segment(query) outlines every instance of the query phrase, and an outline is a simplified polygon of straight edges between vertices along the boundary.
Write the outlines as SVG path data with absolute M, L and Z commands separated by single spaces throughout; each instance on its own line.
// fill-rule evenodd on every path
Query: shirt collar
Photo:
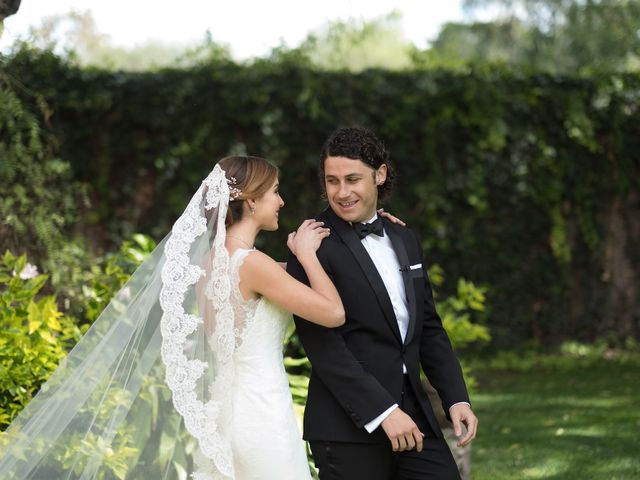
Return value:
M 376 213 L 374 213 L 373 217 L 368 220 L 368 221 L 362 223 L 371 223 L 377 219 L 378 217 L 377 211 Z
M 371 223 L 377 219 L 378 217 L 377 211 L 368 221 L 364 222 L 354 222 L 357 223 L 362 223 L 367 224 Z M 349 225 L 353 225 L 355 223 L 353 222 L 349 222 L 348 221 Z

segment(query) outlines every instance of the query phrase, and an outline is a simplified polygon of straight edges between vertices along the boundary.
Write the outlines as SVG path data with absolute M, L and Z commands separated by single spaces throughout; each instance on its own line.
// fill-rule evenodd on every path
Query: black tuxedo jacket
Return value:
M 351 225 L 340 218 L 329 208 L 316 218 L 332 231 L 330 236 L 324 239 L 317 253 L 319 260 L 340 294 L 346 314 L 346 324 L 333 330 L 294 316 L 299 337 L 312 364 L 312 369 L 304 418 L 304 439 L 311 441 L 327 441 L 376 443 L 389 441 L 381 427 L 370 434 L 363 427 L 395 403 L 400 405 L 404 362 L 412 386 L 434 433 L 441 436 L 434 413 L 420 382 L 420 365 L 442 399 L 445 412 L 456 402 L 469 401 L 460 366 L 452 350 L 450 342 L 436 311 L 419 240 L 412 230 L 383 219 L 385 234 L 389 236 L 401 266 L 409 308 L 410 319 L 406 339 L 402 341 L 390 298 L 375 265 Z M 308 285 L 309 281 L 296 256 L 290 255 L 286 270 L 294 277 Z M 420 264 L 419 268 L 408 268 Z

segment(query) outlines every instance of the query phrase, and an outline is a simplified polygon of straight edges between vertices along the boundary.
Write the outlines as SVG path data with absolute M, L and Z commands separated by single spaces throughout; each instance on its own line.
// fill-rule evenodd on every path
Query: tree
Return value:
M 292 50 L 280 47 L 272 52 L 272 60 L 290 58 L 299 63 L 305 63 L 324 70 L 344 70 L 357 72 L 370 68 L 382 68 L 392 70 L 406 69 L 412 66 L 412 53 L 415 48 L 412 43 L 404 38 L 401 25 L 402 14 L 396 10 L 388 14 L 369 21 L 352 19 L 345 21 L 332 22 L 318 31 L 309 34 L 299 47 Z
M 209 33 L 201 45 L 192 49 L 179 45 L 173 45 L 155 41 L 149 41 L 132 48 L 123 47 L 112 44 L 110 37 L 99 30 L 91 12 L 88 10 L 83 12 L 74 11 L 64 14 L 46 16 L 38 27 L 31 27 L 28 38 L 18 43 L 25 43 L 40 50 L 50 50 L 82 66 L 93 66 L 115 70 L 142 71 L 170 66 L 175 67 L 185 67 L 210 58 L 230 58 L 228 46 L 214 44 Z
M 422 52 L 416 52 L 415 61 L 418 65 L 436 67 L 442 66 L 451 67 L 482 61 L 487 62 L 521 63 L 527 61 L 521 47 L 528 33 L 525 26 L 518 19 L 508 19 L 492 22 L 477 22 L 469 24 L 461 23 L 446 23 L 442 28 L 432 44 L 430 49 Z
M 640 3 L 636 0 L 620 0 L 616 1 L 596 0 L 571 1 L 567 0 L 465 0 L 465 8 L 470 15 L 485 12 L 491 7 L 498 10 L 490 22 L 452 23 L 445 26 L 434 43 L 431 51 L 422 55 L 422 62 L 426 63 L 446 60 L 465 63 L 503 61 L 510 64 L 558 73 L 637 70 L 640 65 Z

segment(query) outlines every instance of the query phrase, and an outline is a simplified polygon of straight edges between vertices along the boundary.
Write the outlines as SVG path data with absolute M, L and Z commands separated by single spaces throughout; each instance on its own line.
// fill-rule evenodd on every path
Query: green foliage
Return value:
M 132 74 L 77 69 L 50 55 L 28 50 L 17 52 L 6 65 L 11 74 L 42 95 L 54 113 L 51 126 L 60 143 L 60 155 L 71 164 L 74 180 L 88 184 L 93 208 L 84 212 L 78 230 L 91 236 L 91 246 L 108 251 L 137 230 L 161 239 L 184 208 L 189 197 L 217 159 L 236 151 L 266 156 L 281 167 L 281 185 L 286 204 L 279 232 L 259 237 L 259 246 L 278 258 L 286 255 L 285 234 L 310 214 L 324 209 L 317 183 L 317 154 L 326 136 L 339 124 L 360 124 L 374 128 L 389 146 L 401 183 L 386 207 L 421 234 L 428 261 L 445 266 L 449 275 L 440 290 L 449 295 L 457 291 L 457 278 L 492 286 L 486 294 L 493 311 L 488 321 L 494 342 L 510 343 L 528 338 L 553 339 L 576 334 L 587 339 L 615 329 L 627 337 L 638 329 L 632 315 L 638 303 L 637 278 L 629 274 L 639 267 L 637 216 L 632 215 L 640 177 L 635 119 L 640 105 L 640 79 L 632 74 L 572 78 L 486 67 L 455 72 L 437 70 L 391 72 L 367 70 L 357 74 L 313 70 L 291 58 L 242 66 L 219 60 L 191 69 Z
M 56 286 L 63 285 L 68 279 L 63 261 L 69 248 L 69 233 L 78 218 L 79 207 L 86 203 L 85 188 L 74 180 L 71 165 L 56 156 L 57 143 L 49 131 L 42 126 L 49 123 L 52 112 L 42 96 L 28 89 L 3 68 L 0 72 L 0 164 L 0 190 L 4 193 L 0 197 L 0 251 L 7 249 L 19 253 L 27 253 L 41 265 L 52 272 L 52 284 Z
M 80 274 L 70 290 L 79 289 L 80 293 L 74 296 L 74 306 L 82 309 L 80 313 L 84 321 L 90 324 L 100 315 L 111 299 L 127 281 L 135 270 L 153 250 L 157 244 L 149 237 L 141 234 L 134 234 L 132 240 L 124 241 L 118 251 L 95 261 L 88 270 Z
M 228 46 L 216 44 L 208 32 L 202 43 L 193 49 L 169 43 L 151 40 L 132 47 L 125 47 L 114 45 L 108 36 L 99 31 L 90 9 L 82 12 L 72 11 L 68 13 L 44 16 L 39 26 L 32 26 L 27 36 L 17 41 L 12 48 L 17 50 L 21 48 L 35 48 L 53 51 L 65 56 L 69 62 L 85 67 L 95 67 L 129 71 L 147 71 L 174 66 L 186 67 L 194 65 L 206 59 L 230 59 L 230 51 Z
M 97 260 L 93 268 L 82 277 L 87 282 L 81 298 L 87 302 L 84 319 L 87 323 L 78 329 L 76 321 L 58 310 L 54 296 L 35 298 L 47 279 L 46 275 L 38 275 L 33 266 L 27 263 L 26 256 L 16 257 L 7 251 L 0 263 L 0 431 L 5 429 L 39 389 L 65 356 L 137 267 L 155 247 L 155 242 L 143 235 L 134 235 L 133 240 L 124 242 L 118 252 Z M 194 451 L 195 443 L 182 426 L 171 421 L 175 416 L 162 414 L 167 409 L 173 409 L 170 391 L 165 384 L 154 384 L 148 380 L 143 384 L 138 398 L 131 406 L 128 421 L 108 440 L 99 432 L 110 431 L 113 414 L 119 408 L 130 404 L 131 391 L 111 388 L 107 396 L 102 395 L 112 378 L 103 378 L 104 388 L 97 387 L 92 398 L 85 405 L 100 405 L 99 411 L 81 410 L 75 420 L 93 426 L 88 435 L 72 433 L 56 441 L 54 451 L 47 455 L 47 472 L 60 474 L 73 470 L 79 475 L 97 454 L 104 460 L 96 479 L 110 479 L 139 478 L 146 474 L 157 478 L 167 473 L 177 478 L 186 478 L 188 452 Z M 29 443 L 28 448 L 36 451 L 48 448 L 46 438 L 41 438 L 41 443 Z M 152 378 L 164 378 L 164 371 L 156 371 Z M 152 435 L 158 441 L 145 443 L 144 438 Z M 133 446 L 141 444 L 147 445 L 143 452 Z M 0 445 L 9 439 L 0 433 Z M 162 369 L 160 363 L 153 368 Z
M 414 62 L 417 66 L 433 68 L 466 69 L 470 64 L 483 63 L 495 63 L 527 64 L 528 58 L 520 48 L 521 44 L 527 41 L 527 30 L 521 23 L 514 19 L 507 20 L 497 20 L 490 22 L 458 23 L 446 23 L 441 29 L 437 37 L 431 44 L 431 48 L 420 51 L 416 50 L 414 54 Z
M 448 334 L 454 348 L 461 348 L 473 343 L 486 343 L 491 339 L 488 326 L 472 322 L 474 316 L 482 318 L 486 308 L 486 288 L 477 286 L 472 282 L 459 277 L 457 287 L 457 294 L 439 301 L 436 295 L 437 310 L 442 319 L 443 325 Z M 430 267 L 428 274 L 435 291 L 444 283 L 444 274 L 442 268 L 436 264 Z
M 482 12 L 485 19 L 491 13 L 493 18 L 488 21 L 474 21 L 470 23 L 449 23 L 444 26 L 429 50 L 417 54 L 417 61 L 424 65 L 449 65 L 456 66 L 499 61 L 522 68 L 558 73 L 579 73 L 638 71 L 640 64 L 640 39 L 637 34 L 640 24 L 640 3 L 634 0 L 630 1 L 593 0 L 587 1 L 542 0 L 465 0 L 468 13 Z
M 403 16 L 398 12 L 393 12 L 385 16 L 369 21 L 358 21 L 352 20 L 341 22 L 333 22 L 320 31 L 309 35 L 301 45 L 288 54 L 295 53 L 305 57 L 309 64 L 316 68 L 323 70 L 343 70 L 357 72 L 371 68 L 383 68 L 391 70 L 399 70 L 412 67 L 412 59 L 411 54 L 413 50 L 411 43 L 404 39 L 400 22 Z
M 8 77 L 0 73 L 0 159 L 0 188 L 3 192 L 0 202 L 2 241 L 1 248 L 14 248 L 28 244 L 31 252 L 41 257 L 51 255 L 63 245 L 65 229 L 75 220 L 77 192 L 73 192 L 72 173 L 69 164 L 52 156 L 53 141 L 41 128 L 39 119 L 26 107 L 13 90 Z M 41 98 L 35 95 L 36 105 L 45 119 L 50 114 Z
M 25 256 L 16 257 L 7 251 L 0 261 L 0 429 L 4 429 L 29 401 L 56 368 L 59 362 L 80 337 L 80 331 L 73 319 L 59 312 L 54 295 L 37 297 L 47 279 L 47 275 L 37 275 Z

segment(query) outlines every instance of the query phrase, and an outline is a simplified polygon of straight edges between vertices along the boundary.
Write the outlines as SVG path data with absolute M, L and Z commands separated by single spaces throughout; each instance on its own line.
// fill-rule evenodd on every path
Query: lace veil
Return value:
M 236 324 L 230 298 L 229 256 L 224 246 L 226 234 L 225 221 L 230 199 L 239 192 L 217 164 L 203 182 L 167 236 L 133 275 L 37 394 L 0 438 L 0 479 L 187 479 L 190 475 L 197 480 L 234 479 L 233 460 L 227 421 L 230 417 L 233 374 L 233 354 L 242 331 L 242 325 Z

